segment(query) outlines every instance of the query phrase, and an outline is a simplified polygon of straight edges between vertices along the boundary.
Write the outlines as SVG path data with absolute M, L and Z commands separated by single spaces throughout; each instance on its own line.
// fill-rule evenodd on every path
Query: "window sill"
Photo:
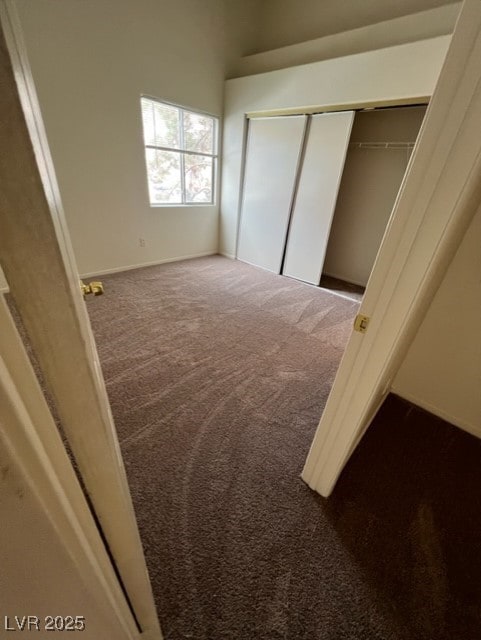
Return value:
M 161 204 L 155 203 L 157 204 L 149 204 L 150 208 L 191 208 L 193 207 L 198 208 L 203 207 L 207 207 L 211 208 L 216 206 L 216 203 L 200 203 L 178 204 Z

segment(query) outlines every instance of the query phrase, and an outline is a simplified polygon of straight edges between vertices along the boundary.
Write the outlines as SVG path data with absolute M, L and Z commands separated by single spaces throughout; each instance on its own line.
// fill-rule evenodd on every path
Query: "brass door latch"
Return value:
M 354 324 L 354 330 L 361 333 L 366 333 L 370 319 L 371 318 L 365 315 L 359 314 L 358 314 L 355 319 Z
M 80 284 L 80 288 L 83 295 L 85 296 L 89 294 L 93 294 L 95 296 L 102 295 L 104 292 L 103 284 L 99 281 L 93 281 L 88 284 L 86 284 L 81 281 Z

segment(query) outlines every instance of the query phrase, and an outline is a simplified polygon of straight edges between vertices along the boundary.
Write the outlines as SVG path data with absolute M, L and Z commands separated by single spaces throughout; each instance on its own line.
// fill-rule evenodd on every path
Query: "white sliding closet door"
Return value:
M 249 125 L 242 207 L 237 258 L 276 273 L 280 273 L 291 209 L 306 121 L 306 116 L 279 117 L 251 119 Z
M 331 226 L 350 136 L 354 115 L 353 111 L 347 112 L 319 114 L 312 117 L 288 237 L 283 274 L 310 283 L 319 285 Z

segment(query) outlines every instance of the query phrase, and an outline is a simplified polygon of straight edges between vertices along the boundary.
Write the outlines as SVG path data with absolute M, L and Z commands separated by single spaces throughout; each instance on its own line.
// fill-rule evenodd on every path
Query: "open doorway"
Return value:
M 346 297 L 361 300 L 371 272 L 424 117 L 426 105 L 407 107 L 372 109 L 357 112 L 355 116 L 335 211 L 331 227 L 320 286 Z

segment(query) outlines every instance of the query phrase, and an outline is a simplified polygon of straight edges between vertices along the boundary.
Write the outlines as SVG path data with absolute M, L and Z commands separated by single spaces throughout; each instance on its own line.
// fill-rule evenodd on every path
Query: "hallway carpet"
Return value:
M 458 508 L 449 516 L 455 497 L 442 477 L 447 462 L 451 482 L 479 481 L 472 467 L 479 459 L 479 442 L 439 421 L 434 430 L 417 423 L 414 429 L 395 418 L 408 413 L 406 406 L 391 398 L 380 415 L 388 417 L 372 426 L 341 478 L 333 496 L 327 501 L 308 489 L 299 476 L 359 305 L 324 291 L 217 256 L 130 271 L 104 277 L 106 295 L 87 301 L 129 480 L 165 640 L 383 640 L 474 639 L 475 622 L 479 623 L 480 598 L 469 592 L 457 572 L 463 543 L 478 553 L 471 564 L 461 564 L 468 573 L 472 565 L 479 576 L 480 546 L 471 534 L 459 537 L 453 519 L 463 517 Z M 465 446 L 470 453 L 471 477 L 458 479 L 449 455 L 462 456 Z M 451 537 L 441 527 L 447 524 L 455 529 Z M 465 615 L 461 633 L 457 635 L 462 610 Z

